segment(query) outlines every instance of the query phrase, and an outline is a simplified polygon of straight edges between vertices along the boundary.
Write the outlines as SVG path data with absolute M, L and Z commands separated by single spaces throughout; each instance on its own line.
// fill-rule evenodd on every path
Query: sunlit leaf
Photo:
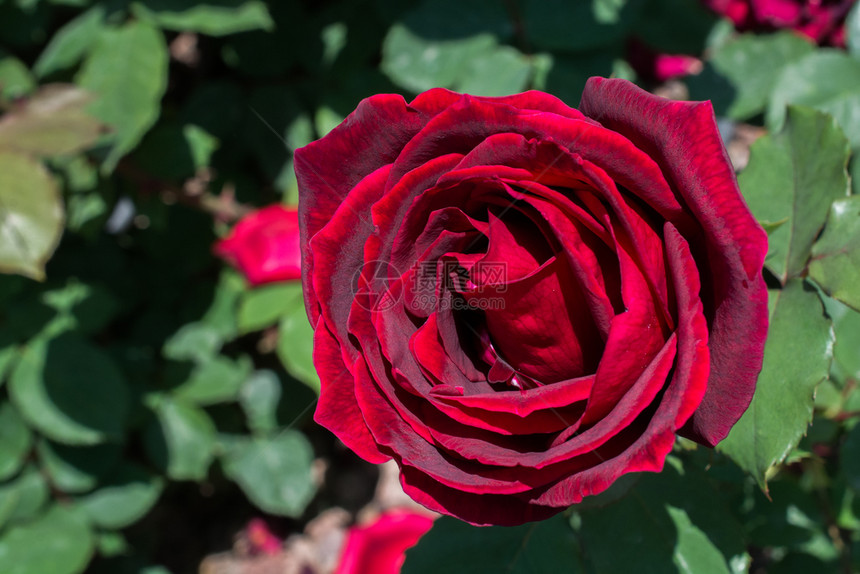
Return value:
M 43 439 L 38 443 L 37 450 L 41 467 L 54 487 L 66 493 L 77 493 L 86 492 L 94 489 L 100 480 L 104 478 L 120 460 L 121 448 L 119 444 L 105 444 L 88 447 L 76 447 L 51 442 Z
M 44 266 L 56 247 L 62 232 L 64 214 L 61 200 L 54 179 L 39 161 L 21 154 L 0 151 L 0 272 L 16 273 L 37 279 L 44 279 Z
M 10 377 L 9 390 L 12 399 L 27 423 L 54 441 L 74 445 L 91 445 L 121 437 L 128 411 L 129 393 L 124 376 L 110 357 L 97 347 L 76 335 L 64 335 L 50 340 L 36 340 L 27 345 Z
M 160 110 L 160 101 L 166 87 L 168 58 L 167 47 L 162 33 L 149 24 L 132 21 L 117 29 L 104 29 L 92 49 L 76 79 L 77 83 L 96 95 L 98 99 L 89 109 L 97 117 L 112 127 L 115 133 L 114 143 L 102 167 L 107 171 L 112 171 L 121 157 L 134 148 L 158 117 Z
M 5 480 L 16 473 L 21 467 L 30 448 L 32 441 L 32 434 L 11 403 L 5 402 L 0 405 L 0 434 L 3 438 L 0 442 L 0 481 Z
M 164 398 L 155 406 L 157 420 L 147 431 L 147 444 L 155 458 L 165 459 L 158 461 L 166 470 L 168 476 L 175 480 L 201 480 L 206 477 L 210 465 L 214 457 L 216 430 L 214 423 L 204 410 L 182 401 Z
M 826 317 L 816 290 L 798 278 L 789 281 L 783 289 L 770 291 L 770 317 L 769 334 L 765 347 L 764 361 L 752 403 L 725 440 L 716 447 L 729 456 L 754 477 L 762 488 L 766 488 L 766 476 L 769 469 L 783 460 L 803 436 L 812 417 L 814 391 L 817 385 L 828 376 L 833 350 L 833 333 L 831 321 Z
M 10 527 L 0 534 L 0 562 L 3 566 L 4 574 L 76 574 L 82 572 L 89 561 L 94 549 L 94 538 L 88 527 L 75 512 L 56 504 L 45 514 L 34 521 Z
M 728 79 L 737 93 L 728 111 L 730 117 L 738 119 L 746 119 L 764 110 L 766 106 L 773 88 L 783 67 L 813 51 L 814 47 L 809 41 L 797 34 L 789 31 L 783 31 L 771 35 L 745 34 L 729 41 L 715 52 L 711 61 L 716 70 Z
M 265 433 L 275 430 L 277 426 L 276 414 L 282 391 L 281 381 L 275 372 L 268 370 L 257 370 L 243 384 L 239 392 L 239 403 L 245 414 L 248 424 L 252 431 Z
M 818 49 L 783 68 L 772 90 L 766 116 L 766 123 L 772 131 L 779 130 L 786 120 L 786 106 L 790 104 L 808 106 L 834 116 L 854 148 L 860 147 L 860 60 L 850 57 L 841 50 L 829 49 Z
M 783 223 L 770 229 L 766 266 L 783 282 L 802 273 L 807 266 L 813 243 L 824 225 L 831 202 L 848 194 L 848 184 L 846 166 L 849 154 L 848 142 L 831 117 L 808 108 L 792 107 L 783 131 L 761 138 L 752 145 L 749 165 L 739 176 L 739 185 L 753 213 L 759 221 L 772 224 Z
M 81 60 L 97 38 L 105 18 L 105 9 L 103 5 L 98 4 L 70 21 L 57 31 L 51 38 L 34 65 L 33 70 L 37 76 L 44 77 L 54 72 L 66 69 L 75 65 Z
M 142 0 L 132 3 L 132 12 L 141 19 L 152 21 L 161 28 L 179 31 L 193 31 L 212 36 L 219 36 L 252 30 L 273 30 L 274 23 L 264 2 L 257 0 L 208 0 L 204 4 L 193 0 Z
M 225 451 L 222 460 L 224 472 L 241 487 L 248 498 L 263 511 L 275 514 L 296 517 L 301 515 L 317 488 L 312 481 L 311 467 L 313 451 L 305 436 L 296 431 L 285 431 L 272 438 L 237 438 L 224 444 Z
M 96 490 L 77 499 L 77 503 L 84 515 L 95 525 L 102 528 L 116 529 L 125 527 L 137 521 L 147 513 L 156 502 L 163 488 L 163 480 L 133 463 L 125 463 Z
M 290 310 L 283 314 L 279 327 L 279 337 L 276 351 L 279 359 L 290 374 L 319 393 L 319 377 L 313 364 L 313 329 L 308 321 L 305 309 L 302 301 L 297 301 Z
M 835 200 L 831 206 L 826 226 L 823 233 L 813 246 L 812 257 L 809 267 L 809 274 L 828 294 L 860 311 L 860 196 L 856 196 Z

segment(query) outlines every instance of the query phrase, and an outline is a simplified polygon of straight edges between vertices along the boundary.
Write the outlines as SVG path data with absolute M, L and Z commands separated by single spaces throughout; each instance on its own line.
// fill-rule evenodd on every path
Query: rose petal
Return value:
M 321 379 L 321 390 L 314 417 L 317 423 L 327 428 L 340 438 L 348 448 L 369 462 L 378 464 L 388 460 L 389 456 L 381 452 L 366 425 L 361 411 L 358 407 L 355 392 L 355 379 L 343 362 L 337 340 L 321 319 L 314 333 L 314 364 Z
M 686 236 L 691 243 L 698 269 L 705 271 L 702 297 L 706 304 L 710 336 L 711 373 L 705 398 L 684 429 L 684 435 L 708 445 L 714 445 L 724 438 L 751 402 L 762 360 L 767 327 L 767 293 L 761 271 L 767 248 L 767 237 L 750 213 L 740 194 L 716 125 L 710 103 L 673 102 L 649 94 L 626 82 L 593 78 L 586 85 L 581 104 L 583 111 L 609 128 L 625 135 L 657 161 L 702 228 L 705 244 L 697 244 L 695 237 Z

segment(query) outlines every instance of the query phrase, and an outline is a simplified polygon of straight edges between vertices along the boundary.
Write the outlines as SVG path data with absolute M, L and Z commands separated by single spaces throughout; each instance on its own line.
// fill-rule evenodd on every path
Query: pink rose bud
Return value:
M 252 285 L 257 285 L 280 281 L 299 279 L 301 275 L 301 255 L 299 243 L 298 215 L 296 209 L 278 205 L 272 205 L 247 215 L 238 223 L 227 237 L 217 242 L 214 247 L 215 254 L 224 259 L 241 271 Z
M 654 66 L 654 72 L 657 79 L 661 81 L 666 81 L 672 79 L 700 73 L 704 67 L 700 59 L 691 56 L 680 54 L 658 54 L 655 59 Z
M 703 68 L 702 62 L 697 58 L 689 55 L 660 53 L 634 37 L 629 43 L 627 49 L 628 60 L 638 74 L 647 79 L 662 82 L 677 78 L 700 73 Z
M 404 510 L 385 512 L 374 522 L 366 526 L 354 527 L 349 530 L 340 561 L 334 574 L 398 574 L 406 558 L 405 553 L 407 549 L 415 545 L 421 537 L 432 527 L 433 519 L 428 516 Z

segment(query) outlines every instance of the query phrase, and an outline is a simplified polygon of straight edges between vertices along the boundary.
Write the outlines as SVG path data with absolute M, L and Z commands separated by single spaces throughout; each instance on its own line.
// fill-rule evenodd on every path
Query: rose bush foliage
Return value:
M 845 46 L 844 21 L 850 9 L 857 0 L 703 0 L 706 6 L 719 14 L 728 18 L 741 30 L 759 30 L 792 29 L 821 44 Z
M 333 132 L 296 152 L 306 305 L 315 333 L 314 358 L 323 386 L 314 418 L 369 462 L 396 459 L 405 491 L 428 508 L 477 524 L 511 525 L 544 518 L 605 489 L 626 472 L 660 471 L 677 433 L 707 445 L 718 444 L 749 405 L 760 368 L 767 325 L 767 294 L 761 274 L 767 239 L 741 198 L 708 103 L 673 102 L 649 94 L 623 80 L 590 79 L 578 111 L 539 91 L 498 98 L 473 97 L 439 89 L 423 93 L 407 105 L 399 95 L 369 97 Z

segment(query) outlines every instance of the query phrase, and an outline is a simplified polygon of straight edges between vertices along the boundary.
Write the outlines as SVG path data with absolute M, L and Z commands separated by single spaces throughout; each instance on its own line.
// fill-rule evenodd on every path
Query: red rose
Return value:
M 844 20 L 856 0 L 703 0 L 706 6 L 717 13 L 732 20 L 737 28 L 744 30 L 760 30 L 792 29 L 803 34 L 818 43 L 827 45 L 844 46 Z
M 415 545 L 418 541 L 433 526 L 433 519 L 427 516 L 409 511 L 388 511 L 368 526 L 354 527 L 349 530 L 339 563 L 334 574 L 398 574 L 404 562 L 406 550 Z
M 314 418 L 367 461 L 397 460 L 405 492 L 427 507 L 478 524 L 511 525 L 544 518 L 606 488 L 625 472 L 660 471 L 678 433 L 711 446 L 722 440 L 750 403 L 760 368 L 767 325 L 767 293 L 761 274 L 767 238 L 743 202 L 708 103 L 673 102 L 648 94 L 625 80 L 590 79 L 579 112 L 546 93 L 532 92 L 501 98 L 472 97 L 438 89 L 425 92 L 408 104 L 395 94 L 370 97 L 328 136 L 296 151 L 306 310 L 315 328 L 314 360 L 323 386 Z
M 299 234 L 298 215 L 296 209 L 278 205 L 272 205 L 247 215 L 238 223 L 227 237 L 217 242 L 214 248 L 215 253 L 239 269 L 253 286 L 272 282 L 297 279 L 301 277 L 301 252 L 299 246 Z

